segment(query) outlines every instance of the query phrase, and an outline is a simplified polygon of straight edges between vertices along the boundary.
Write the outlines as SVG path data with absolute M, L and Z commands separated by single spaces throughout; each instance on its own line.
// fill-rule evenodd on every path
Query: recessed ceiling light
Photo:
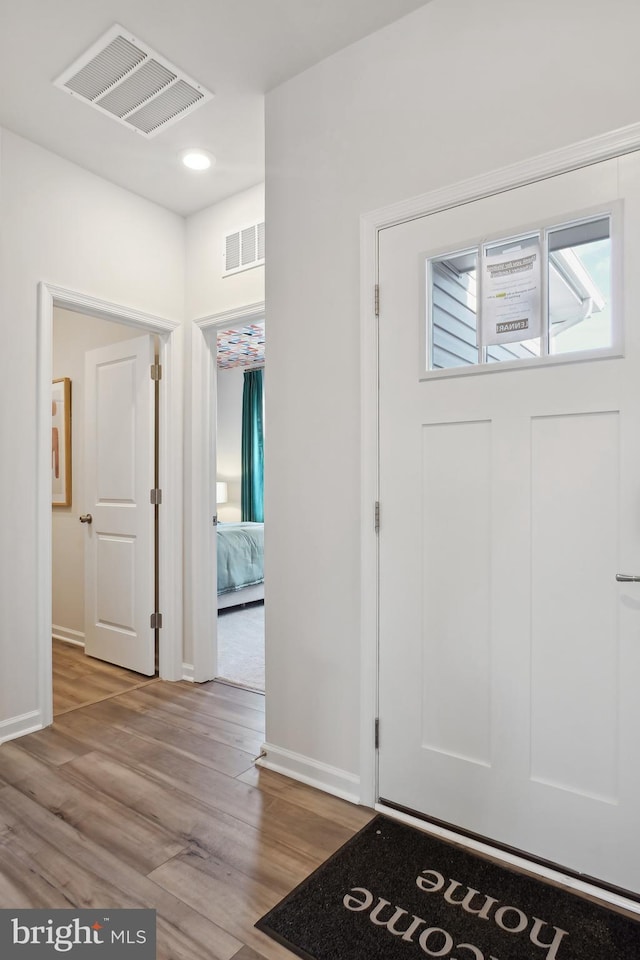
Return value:
M 200 171 L 208 169 L 211 167 L 213 160 L 212 156 L 201 150 L 188 150 L 182 153 L 181 157 L 183 164 L 192 170 Z

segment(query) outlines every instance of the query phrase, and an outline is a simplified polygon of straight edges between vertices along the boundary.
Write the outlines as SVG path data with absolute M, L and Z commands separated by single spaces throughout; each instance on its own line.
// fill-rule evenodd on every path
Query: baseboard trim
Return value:
M 257 762 L 258 766 L 289 777 L 355 804 L 360 804 L 360 778 L 348 772 L 269 743 L 265 743 L 262 749 L 264 753 Z
M 2 721 L 0 721 L 0 744 L 15 739 L 43 728 L 43 725 L 40 711 L 36 710 L 25 714 Z
M 85 633 L 53 624 L 52 627 L 52 637 L 55 639 L 78 646 L 85 647 Z
M 192 664 L 182 663 L 182 680 L 194 683 L 195 681 L 195 676 L 194 667 Z

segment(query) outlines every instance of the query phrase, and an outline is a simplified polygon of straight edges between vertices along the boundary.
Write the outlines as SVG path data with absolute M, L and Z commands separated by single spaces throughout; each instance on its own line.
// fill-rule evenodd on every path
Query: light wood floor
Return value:
M 53 709 L 54 717 L 83 706 L 109 698 L 115 695 L 151 682 L 155 682 L 155 678 L 151 678 L 105 662 L 86 656 L 82 647 L 54 639 L 52 643 L 53 687 Z
M 254 928 L 253 923 L 371 818 L 372 813 L 253 766 L 263 740 L 264 696 L 213 682 L 201 685 L 156 681 L 59 715 L 51 728 L 0 745 L 0 906 L 5 907 L 148 907 L 157 909 L 158 957 L 176 960 L 285 960 L 293 955 Z

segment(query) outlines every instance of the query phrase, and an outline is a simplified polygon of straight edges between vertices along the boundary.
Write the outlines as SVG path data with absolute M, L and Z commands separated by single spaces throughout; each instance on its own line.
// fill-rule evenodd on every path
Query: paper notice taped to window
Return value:
M 539 338 L 541 331 L 541 295 L 540 242 L 536 239 L 516 248 L 494 254 L 483 250 L 482 265 L 482 294 L 480 332 L 480 345 L 484 346 Z

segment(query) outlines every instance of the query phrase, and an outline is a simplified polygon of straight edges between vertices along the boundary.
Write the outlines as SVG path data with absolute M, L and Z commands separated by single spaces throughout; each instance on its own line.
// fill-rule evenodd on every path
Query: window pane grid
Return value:
M 427 285 L 428 307 L 427 366 L 431 370 L 529 360 L 610 348 L 613 344 L 611 305 L 611 214 L 536 230 L 428 259 Z

